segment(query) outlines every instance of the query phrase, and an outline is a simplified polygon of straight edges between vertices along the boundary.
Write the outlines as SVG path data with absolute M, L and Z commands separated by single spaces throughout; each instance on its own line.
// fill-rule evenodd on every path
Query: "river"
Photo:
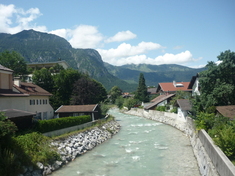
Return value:
M 170 126 L 143 118 L 143 117 L 128 115 L 121 113 L 117 109 L 113 109 L 108 112 L 113 115 L 120 124 L 121 128 L 120 132 L 111 139 L 96 147 L 94 149 L 79 157 L 64 167 L 52 174 L 52 176 L 200 176 L 196 160 L 193 154 L 193 151 L 188 138 L 184 133 Z

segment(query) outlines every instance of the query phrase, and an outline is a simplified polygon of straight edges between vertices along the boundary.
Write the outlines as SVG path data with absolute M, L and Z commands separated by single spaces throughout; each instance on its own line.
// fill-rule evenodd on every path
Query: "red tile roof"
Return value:
M 174 86 L 173 82 L 169 82 L 171 83 L 159 83 L 158 87 L 158 91 L 161 90 L 165 92 L 169 91 L 170 92 L 182 90 L 183 91 L 192 91 L 192 89 L 188 89 L 188 87 L 190 83 L 191 82 L 180 82 L 175 84 L 179 84 L 183 85 L 178 87 Z
M 58 113 L 73 112 L 94 112 L 98 104 L 95 104 L 91 105 L 63 105 L 56 110 L 55 112 Z
M 222 115 L 225 117 L 227 117 L 231 119 L 234 119 L 235 117 L 235 105 L 230 105 L 226 106 L 216 106 L 216 110 Z
M 32 83 L 21 82 L 20 85 L 20 87 L 19 87 L 15 85 L 13 85 L 14 88 L 21 92 L 25 94 L 34 95 L 49 96 L 53 95 L 39 86 Z

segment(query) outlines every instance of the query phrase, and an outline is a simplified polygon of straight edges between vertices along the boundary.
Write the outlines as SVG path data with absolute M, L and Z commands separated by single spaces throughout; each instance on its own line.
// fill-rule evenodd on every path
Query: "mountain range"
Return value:
M 114 86 L 116 85 L 124 91 L 131 92 L 137 90 L 139 75 L 142 72 L 145 78 L 147 86 L 156 86 L 160 82 L 185 81 L 190 81 L 191 77 L 195 75 L 199 72 L 205 70 L 205 68 L 195 69 L 174 64 L 168 65 L 149 65 L 147 64 L 115 66 L 103 62 L 99 53 L 93 49 L 76 49 L 72 47 L 68 41 L 63 38 L 53 34 L 44 33 L 32 30 L 25 30 L 15 34 L 0 33 L 0 52 L 7 50 L 12 51 L 16 51 L 23 56 L 27 63 L 37 62 L 41 63 L 46 62 L 51 62 L 60 60 L 64 60 L 73 68 L 89 74 L 93 78 L 102 83 L 108 91 Z

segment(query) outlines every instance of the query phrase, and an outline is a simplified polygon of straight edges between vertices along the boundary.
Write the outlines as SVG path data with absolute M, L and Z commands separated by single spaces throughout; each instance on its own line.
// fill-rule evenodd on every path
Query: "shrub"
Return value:
M 115 106 L 116 104 L 118 108 L 121 109 L 123 108 L 124 98 L 121 96 L 119 96 L 115 101 Z
M 88 115 L 83 115 L 85 116 L 66 117 L 53 119 L 47 120 L 41 120 L 36 123 L 36 131 L 43 133 L 52 131 L 69 127 L 86 123 L 91 121 L 91 117 Z
M 123 106 L 127 107 L 129 111 L 132 107 L 133 107 L 138 104 L 139 101 L 136 99 L 130 98 L 128 98 L 124 100 Z
M 101 116 L 104 117 L 105 117 L 107 113 L 108 109 L 109 111 L 110 106 L 106 104 L 102 103 L 100 104 Z
M 224 125 L 223 128 L 218 130 L 216 134 L 215 136 L 214 134 L 213 140 L 215 141 L 216 145 L 218 145 L 228 158 L 233 159 L 235 159 L 235 131 L 232 126 L 228 125 Z
M 19 152 L 16 151 L 17 155 L 21 155 L 21 153 L 23 150 L 24 154 L 28 157 L 29 162 L 31 162 L 34 164 L 38 163 L 36 162 L 41 162 L 44 164 L 50 164 L 51 162 L 52 161 L 57 160 L 60 158 L 58 153 L 49 146 L 49 138 L 43 135 L 36 132 L 32 132 L 34 133 L 25 134 L 25 135 L 18 136 L 14 138 L 15 142 L 15 150 L 20 149 L 21 151 L 21 152 L 17 151 Z M 22 158 L 23 160 L 27 158 Z
M 164 106 L 157 106 L 156 109 L 158 111 L 164 111 L 162 112 L 166 111 L 166 107 Z
M 178 111 L 177 107 L 175 107 L 169 112 L 173 113 L 177 113 Z

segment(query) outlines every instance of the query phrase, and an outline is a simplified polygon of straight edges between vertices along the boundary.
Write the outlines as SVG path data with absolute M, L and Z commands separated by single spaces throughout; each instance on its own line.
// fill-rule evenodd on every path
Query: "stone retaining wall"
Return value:
M 57 148 L 58 152 L 60 155 L 62 160 L 60 161 L 56 161 L 51 165 L 45 165 L 45 166 L 41 163 L 37 163 L 38 169 L 34 171 L 33 167 L 25 167 L 24 169 L 24 173 L 19 175 L 20 176 L 43 176 L 51 174 L 54 171 L 60 168 L 64 165 L 72 161 L 77 157 L 85 153 L 90 150 L 91 150 L 96 146 L 111 138 L 114 134 L 118 133 L 120 126 L 116 121 L 110 121 L 99 127 L 95 127 L 87 131 L 72 135 L 63 139 L 55 140 L 51 142 L 51 147 L 53 147 Z
M 170 125 L 176 128 L 185 133 L 189 137 L 196 159 L 197 159 L 199 168 L 201 175 L 206 176 L 231 176 L 235 175 L 235 167 L 231 162 L 223 153 L 220 148 L 215 145 L 212 140 L 206 132 L 202 130 L 197 133 L 195 127 L 193 120 L 191 118 L 187 117 L 186 121 L 183 121 L 177 117 L 177 114 L 167 112 L 163 112 L 152 110 L 148 110 L 133 108 L 131 110 L 123 112 L 124 113 L 143 117 Z

